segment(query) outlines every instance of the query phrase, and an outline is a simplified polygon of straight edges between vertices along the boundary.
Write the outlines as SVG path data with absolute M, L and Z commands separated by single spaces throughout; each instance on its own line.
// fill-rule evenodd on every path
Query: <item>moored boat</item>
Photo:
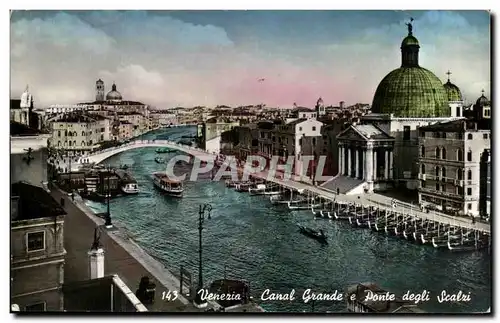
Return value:
M 132 182 L 128 183 L 124 183 L 121 187 L 122 192 L 126 194 L 138 194 L 139 192 L 138 186 L 137 183 L 133 183 Z
M 153 174 L 153 182 L 156 187 L 168 195 L 175 197 L 183 197 L 183 185 L 181 181 L 173 180 L 168 177 L 166 173 L 158 172 Z
M 162 154 L 167 153 L 173 152 L 176 150 L 174 149 L 169 148 L 163 147 L 165 148 L 160 148 L 156 149 L 156 153 Z

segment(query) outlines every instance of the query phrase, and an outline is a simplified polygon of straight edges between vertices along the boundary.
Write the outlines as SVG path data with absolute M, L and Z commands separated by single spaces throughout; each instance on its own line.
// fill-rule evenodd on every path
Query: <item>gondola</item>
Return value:
M 318 231 L 299 225 L 298 224 L 299 230 L 299 232 L 322 243 L 327 243 L 327 237 L 324 233 L 322 229 L 321 229 Z

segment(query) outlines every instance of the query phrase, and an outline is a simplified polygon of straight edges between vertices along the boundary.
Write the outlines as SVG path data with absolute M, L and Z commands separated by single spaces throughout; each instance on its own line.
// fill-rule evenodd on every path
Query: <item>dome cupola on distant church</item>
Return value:
M 462 101 L 462 95 L 460 89 L 455 84 L 451 83 L 449 75 L 452 73 L 449 71 L 445 74 L 448 74 L 448 81 L 443 85 L 447 94 L 447 97 L 449 102 L 453 102 Z
M 445 117 L 450 116 L 447 93 L 440 79 L 430 71 L 424 68 L 419 66 L 419 50 L 420 46 L 418 41 L 413 35 L 412 19 L 408 25 L 408 34 L 401 43 L 401 55 L 402 63 L 400 68 L 394 70 L 384 77 L 378 86 L 375 93 L 371 109 L 372 113 L 394 114 L 395 117 Z
M 484 92 L 486 91 L 482 90 L 482 94 L 477 100 L 475 106 L 480 107 L 488 106 L 490 105 L 490 101 L 488 99 L 484 94 Z
M 107 101 L 121 101 L 122 99 L 122 95 L 117 91 L 116 87 L 117 86 L 113 83 L 111 91 L 107 93 L 106 98 Z

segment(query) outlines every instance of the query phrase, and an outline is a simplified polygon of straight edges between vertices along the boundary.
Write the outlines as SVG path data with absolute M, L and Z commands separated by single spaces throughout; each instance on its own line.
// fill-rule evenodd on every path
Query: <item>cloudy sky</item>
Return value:
M 447 70 L 452 70 L 451 81 L 460 87 L 467 100 L 475 100 L 485 88 L 487 96 L 490 91 L 490 28 L 489 13 L 484 11 L 211 11 L 44 11 L 19 11 L 13 13 L 11 21 L 11 96 L 18 97 L 28 84 L 38 107 L 93 100 L 95 96 L 95 82 L 99 77 L 105 81 L 107 93 L 114 81 L 125 99 L 136 100 L 162 108 L 175 106 L 212 105 L 220 104 L 235 105 L 264 103 L 270 106 L 290 106 L 295 102 L 300 105 L 312 106 L 320 95 L 327 104 L 336 104 L 342 100 L 349 104 L 358 102 L 371 103 L 377 85 L 387 73 L 400 66 L 400 43 L 407 33 L 405 23 L 413 16 L 414 35 L 420 40 L 420 65 L 432 71 L 445 83 Z

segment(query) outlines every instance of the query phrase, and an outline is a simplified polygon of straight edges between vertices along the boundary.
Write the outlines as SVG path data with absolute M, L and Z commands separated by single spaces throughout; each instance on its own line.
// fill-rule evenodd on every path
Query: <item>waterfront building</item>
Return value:
M 222 117 L 215 117 L 210 119 L 203 123 L 201 132 L 201 144 L 202 148 L 211 153 L 219 153 L 221 146 L 221 136 L 222 132 L 230 130 L 235 127 L 240 125 L 239 121 L 233 122 L 226 118 Z
M 154 127 L 160 126 L 177 125 L 179 122 L 177 117 L 176 114 L 172 113 L 168 111 L 156 110 L 152 110 L 154 111 L 150 111 L 150 117 L 153 129 Z
M 121 121 L 119 121 L 119 129 L 118 136 L 113 136 L 113 140 L 123 141 L 132 138 L 134 133 L 134 125 L 131 123 L 125 120 Z
M 442 123 L 438 123 L 419 128 L 419 173 L 420 185 L 418 190 L 419 202 L 425 206 L 430 204 L 442 211 L 451 213 L 466 214 L 477 216 L 480 214 L 480 187 L 481 179 L 480 164 L 481 156 L 486 149 L 490 149 L 490 129 L 478 129 L 478 123 L 472 120 L 462 119 Z
M 456 88 L 453 96 L 450 84 L 445 86 L 433 73 L 419 65 L 419 41 L 413 36 L 412 24 L 408 23 L 408 34 L 401 43 L 401 67 L 394 70 L 382 79 L 376 90 L 371 108 L 371 112 L 361 117 L 359 124 L 354 124 L 338 136 L 340 157 L 338 162 L 341 170 L 338 176 L 324 185 L 333 189 L 339 188 L 350 194 L 356 194 L 360 191 L 371 192 L 376 189 L 384 190 L 393 187 L 402 187 L 409 190 L 417 190 L 419 186 L 418 175 L 419 171 L 417 162 L 419 153 L 418 138 L 418 128 L 439 122 L 444 122 L 462 118 L 462 113 L 457 117 L 456 112 L 458 98 Z M 362 183 L 350 179 L 359 179 L 360 173 Z
M 55 148 L 70 151 L 75 155 L 81 155 L 98 148 L 100 143 L 110 140 L 110 119 L 97 115 L 88 115 L 81 112 L 75 112 L 55 116 L 50 120 L 52 136 L 50 140 L 50 145 Z
M 21 94 L 20 99 L 10 99 L 10 120 L 23 124 L 35 129 L 41 129 L 43 125 L 43 116 L 35 111 L 34 106 L 34 99 L 30 92 L 27 86 L 24 92 Z

